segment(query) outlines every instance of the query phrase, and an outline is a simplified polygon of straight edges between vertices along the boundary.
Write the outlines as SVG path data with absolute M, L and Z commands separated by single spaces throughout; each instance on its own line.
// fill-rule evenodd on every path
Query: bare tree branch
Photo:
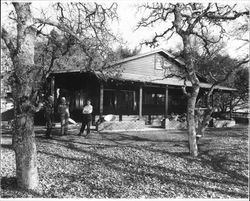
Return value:
M 228 71 L 227 72 L 224 78 L 219 80 L 216 80 L 218 81 L 213 84 L 217 85 L 219 84 L 222 83 L 227 80 L 229 76 L 241 66 L 244 64 L 248 63 L 249 62 L 249 58 L 247 56 L 246 58 L 238 63 L 235 67 L 235 68 L 232 69 Z
M 13 40 L 10 36 L 10 35 L 2 25 L 1 30 L 1 37 L 4 41 L 9 50 L 11 55 L 14 56 L 16 53 L 16 49 L 13 43 Z
M 217 14 L 213 12 L 208 12 L 205 16 L 210 19 L 221 20 L 234 20 L 241 16 L 248 15 L 249 15 L 249 11 L 240 12 L 234 11 L 233 13 L 231 12 L 227 12 L 221 15 L 219 13 Z

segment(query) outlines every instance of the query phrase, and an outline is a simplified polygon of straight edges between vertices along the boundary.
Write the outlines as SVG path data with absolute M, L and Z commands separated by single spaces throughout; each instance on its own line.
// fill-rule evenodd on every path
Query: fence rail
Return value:
M 245 118 L 249 119 L 250 117 L 250 113 L 242 112 L 233 112 L 232 115 L 233 118 Z
M 213 112 L 213 117 L 218 118 L 225 119 L 229 119 L 233 118 L 236 122 L 237 123 L 249 123 L 250 115 L 250 113 L 246 112 L 232 112 L 231 116 L 230 117 L 230 112 L 215 112 L 214 114 Z

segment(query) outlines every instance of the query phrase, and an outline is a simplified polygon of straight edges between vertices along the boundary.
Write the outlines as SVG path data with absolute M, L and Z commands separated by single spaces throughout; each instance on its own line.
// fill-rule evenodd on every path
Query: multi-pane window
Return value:
M 153 104 L 158 105 L 164 105 L 165 101 L 165 95 L 163 94 L 151 92 L 145 92 L 144 95 L 143 102 L 144 104 L 153 105 Z
M 104 109 L 105 113 L 117 113 L 121 112 L 125 113 L 132 112 L 136 110 L 136 95 L 135 91 L 125 90 L 120 90 L 120 91 L 112 89 L 105 89 L 104 92 Z

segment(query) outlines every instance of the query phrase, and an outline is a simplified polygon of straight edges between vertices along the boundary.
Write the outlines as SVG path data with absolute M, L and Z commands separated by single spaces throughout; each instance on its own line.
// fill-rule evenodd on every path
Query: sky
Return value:
M 137 23 L 140 20 L 138 12 L 136 15 L 137 8 L 134 5 L 134 3 L 142 3 L 146 1 L 126 1 L 122 0 L 120 1 L 116 1 L 118 4 L 118 10 L 117 10 L 119 18 L 119 23 L 114 23 L 112 27 L 114 32 L 119 32 L 119 35 L 126 41 L 126 45 L 130 48 L 138 47 L 140 43 L 144 40 L 152 38 L 155 32 L 160 30 L 162 27 L 152 27 L 144 29 L 135 30 Z M 244 53 L 249 52 L 249 44 L 242 47 L 243 41 L 233 39 L 227 43 L 228 46 L 227 50 L 228 54 L 232 57 L 238 57 Z M 178 37 L 173 37 L 171 40 L 165 41 L 157 48 L 171 49 L 175 49 L 181 42 Z M 33 1 L 32 6 L 34 10 L 38 14 L 40 9 L 46 9 L 53 2 L 49 1 Z M 6 6 L 1 6 L 1 21 L 3 25 L 7 21 L 7 17 L 9 10 Z M 150 51 L 150 47 L 142 46 L 141 53 Z M 110 3 L 113 1 L 98 1 L 97 2 L 106 3 Z M 242 0 L 240 2 L 246 3 L 248 1 Z M 246 5 L 241 3 L 240 3 L 240 5 Z M 247 33 L 248 37 L 249 39 L 249 33 Z M 224 1 L 227 3 L 230 1 Z M 223 0 L 219 2 L 224 2 Z M 228 27 L 229 29 L 232 27 Z M 190 1 L 185 1 L 188 2 Z

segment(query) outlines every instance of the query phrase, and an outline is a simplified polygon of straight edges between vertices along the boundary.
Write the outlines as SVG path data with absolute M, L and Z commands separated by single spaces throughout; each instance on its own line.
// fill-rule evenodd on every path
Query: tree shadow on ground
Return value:
M 223 194 L 234 196 L 244 197 L 245 195 L 241 193 L 233 192 L 226 191 L 226 190 L 210 188 L 205 186 L 194 184 L 191 182 L 198 180 L 205 180 L 210 182 L 214 182 L 223 184 L 224 183 L 228 183 L 240 185 L 247 185 L 245 182 L 241 183 L 242 182 L 237 182 L 225 179 L 218 179 L 206 177 L 202 175 L 190 174 L 183 171 L 177 171 L 174 169 L 164 167 L 157 165 L 150 165 L 142 163 L 136 163 L 133 161 L 122 159 L 108 157 L 89 150 L 85 150 L 75 146 L 69 143 L 68 145 L 63 145 L 67 148 L 73 149 L 75 151 L 81 152 L 90 155 L 96 159 L 108 168 L 118 172 L 124 172 L 127 174 L 129 174 L 146 177 L 147 176 L 158 179 L 162 182 L 171 182 L 176 185 L 186 186 L 186 185 L 190 186 L 194 188 L 202 188 L 206 190 L 210 190 L 217 191 Z M 188 178 L 186 183 L 178 179 L 165 175 L 163 180 L 163 175 L 155 174 L 157 173 L 152 173 L 152 171 L 156 172 L 160 172 L 169 174 L 174 175 L 180 175 Z M 77 159 L 68 157 L 60 156 L 58 153 L 54 156 L 70 160 L 77 160 L 82 161 L 82 159 Z M 139 166 L 143 166 L 150 170 L 150 172 L 142 171 L 138 171 L 137 167 L 141 167 Z M 176 154 L 173 156 L 183 157 L 183 155 L 188 155 L 188 153 L 181 153 L 180 155 Z M 124 164 L 124 168 L 118 167 L 117 168 L 117 164 Z M 133 169 L 127 168 L 131 166 L 135 167 Z M 47 154 L 53 155 L 55 154 L 48 153 Z
M 235 161 L 229 160 L 230 156 L 226 156 L 224 153 L 222 156 L 219 154 L 225 152 L 225 149 L 221 149 L 213 150 L 212 149 L 213 152 L 217 151 L 220 153 L 211 154 L 210 152 L 211 150 L 206 150 L 199 149 L 200 151 L 199 155 L 196 159 L 196 157 L 191 157 L 189 153 L 187 152 L 172 152 L 168 150 L 154 149 L 153 150 L 150 146 L 146 150 L 155 152 L 159 152 L 163 154 L 166 154 L 171 155 L 175 157 L 180 157 L 190 162 L 196 161 L 200 161 L 201 162 L 203 166 L 205 166 L 209 165 L 214 171 L 214 172 L 221 173 L 228 176 L 232 181 L 225 181 L 227 182 L 239 185 L 246 186 L 247 186 L 249 178 L 245 176 L 238 173 L 241 169 L 239 168 L 235 170 L 231 170 L 227 168 L 229 163 L 235 163 Z M 200 146 L 205 144 L 204 141 Z M 205 143 L 208 143 L 212 140 L 210 140 Z M 234 151 L 231 148 L 230 151 Z M 235 149 L 236 152 L 239 149 Z M 219 181 L 217 180 L 217 182 L 221 182 Z
M 238 192 L 220 188 L 218 187 L 214 188 L 194 183 L 197 180 L 220 183 L 221 184 L 228 183 L 243 186 L 247 186 L 248 182 L 248 178 L 238 173 L 237 170 L 228 170 L 224 164 L 229 160 L 225 155 L 212 154 L 207 150 L 202 150 L 198 158 L 194 158 L 190 157 L 188 151 L 172 152 L 169 150 L 164 150 L 157 148 L 153 148 L 149 146 L 132 145 L 121 143 L 119 142 L 134 139 L 138 142 L 145 141 L 145 139 L 137 136 L 134 138 L 129 135 L 119 133 L 118 136 L 114 136 L 114 140 L 110 134 L 108 138 L 105 134 L 100 140 L 104 139 L 108 141 L 112 141 L 116 145 L 110 145 L 96 144 L 81 142 L 73 142 L 66 139 L 53 139 L 53 140 L 62 142 L 61 146 L 76 151 L 89 155 L 93 157 L 93 162 L 89 159 L 70 157 L 64 156 L 46 151 L 39 151 L 37 152 L 69 160 L 81 161 L 91 168 L 92 162 L 95 163 L 97 158 L 98 162 L 104 165 L 107 169 L 111 169 L 121 174 L 123 172 L 128 175 L 126 179 L 133 179 L 133 185 L 135 185 L 147 177 L 153 178 L 158 180 L 162 183 L 171 183 L 181 188 L 186 188 L 187 186 L 191 189 L 202 189 L 208 191 L 217 192 L 226 195 L 245 198 L 248 195 Z M 160 165 L 152 165 L 119 158 L 105 156 L 93 150 L 85 149 L 77 147 L 75 143 L 80 144 L 93 146 L 96 148 L 108 148 L 111 146 L 121 147 L 120 146 L 128 147 L 142 151 L 147 151 L 156 152 L 167 155 L 185 159 L 191 162 L 198 160 L 205 165 L 209 165 L 216 173 L 220 173 L 229 177 L 230 178 L 221 178 L 219 179 L 207 177 L 198 173 L 196 174 L 190 174 L 186 172 L 172 168 L 167 168 Z M 72 181 L 83 177 L 83 173 L 79 171 L 79 175 L 75 175 L 67 173 L 63 173 L 63 175 Z M 172 144 L 172 146 L 180 144 L 187 146 L 187 140 L 166 140 L 162 142 L 168 142 Z M 92 183 L 85 181 L 92 189 L 98 189 L 99 187 Z M 201 144 L 209 144 L 211 140 L 201 141 Z M 148 170 L 139 171 L 138 167 L 143 166 Z M 105 189 L 110 192 L 110 196 L 118 191 L 112 192 L 112 189 Z M 147 138 L 146 141 L 158 142 L 163 140 L 153 141 Z M 48 143 L 54 143 L 53 141 L 47 140 Z M 183 177 L 187 177 L 186 181 L 182 180 Z M 124 164 L 124 166 L 119 166 L 120 164 Z M 7 146 L 4 148 L 11 148 Z
M 9 195 L 5 193 L 5 194 L 0 197 L 7 198 L 13 198 L 13 193 L 11 193 L 11 190 L 12 191 L 18 194 L 20 193 L 21 196 L 23 194 L 30 195 L 31 193 L 32 197 L 42 197 L 42 194 L 32 190 L 24 190 L 18 187 L 16 177 L 1 177 L 1 189 L 6 191 L 8 192 L 9 190 Z
M 144 142 L 179 142 L 181 143 L 186 142 L 188 141 L 181 136 L 177 138 L 180 138 L 178 139 L 159 139 L 161 138 L 156 139 L 152 139 L 152 136 L 148 137 L 142 136 L 144 137 L 142 137 L 131 135 L 126 134 L 122 133 L 117 133 L 113 134 L 107 133 L 106 133 L 99 134 L 102 136 L 102 140 L 103 139 L 114 142 L 118 144 L 122 144 L 119 142 L 126 141 Z M 130 144 L 130 142 L 127 143 Z
M 102 139 L 103 138 L 108 141 L 111 141 L 115 143 L 119 146 L 127 146 L 131 148 L 141 150 L 141 151 L 145 150 L 153 152 L 157 152 L 163 154 L 167 154 L 176 157 L 182 158 L 191 162 L 196 160 L 197 161 L 198 160 L 202 162 L 204 166 L 209 165 L 213 168 L 215 172 L 219 172 L 225 175 L 228 175 L 231 179 L 235 180 L 235 178 L 238 178 L 237 181 L 226 181 L 228 182 L 241 185 L 246 185 L 248 181 L 248 178 L 238 173 L 239 170 L 231 170 L 227 169 L 225 165 L 223 167 L 222 163 L 223 164 L 228 160 L 223 157 L 221 157 L 217 155 L 212 155 L 201 150 L 200 157 L 196 158 L 190 156 L 190 155 L 187 148 L 187 152 L 172 152 L 168 150 L 164 150 L 160 149 L 152 148 L 148 146 L 137 146 L 129 145 L 122 143 L 119 142 L 122 140 L 131 140 L 135 139 L 135 141 L 152 141 L 149 139 L 142 138 L 135 136 L 128 135 L 120 133 L 116 134 L 116 136 L 112 136 L 106 137 L 106 135 L 102 135 Z M 188 144 L 187 140 L 164 140 L 163 142 L 175 143 L 174 144 L 173 146 L 180 146 L 187 147 L 188 149 Z M 77 143 L 75 142 L 70 142 L 66 140 L 60 140 L 65 143 L 64 145 L 69 148 L 73 149 L 77 151 L 82 151 L 86 153 L 90 154 L 92 153 L 85 150 L 84 151 L 80 149 L 75 147 L 74 143 Z M 115 145 L 92 144 L 90 143 L 81 143 L 84 144 L 91 145 L 97 148 L 118 147 Z M 210 142 L 212 140 L 202 140 L 204 141 L 200 141 L 200 146 Z M 103 156 L 98 155 L 99 160 L 100 158 L 105 159 L 105 157 Z M 110 163 L 117 162 L 116 158 L 114 162 L 109 160 Z M 91 155 L 97 157 L 97 155 L 93 153 Z M 203 155 L 208 156 L 209 159 L 208 159 Z M 219 181 L 217 180 L 212 180 L 217 182 Z M 114 137 L 114 139 L 112 138 L 110 137 Z
M 16 177 L 2 177 L 1 180 L 1 189 L 5 189 L 7 188 L 11 189 L 15 189 L 17 188 L 17 184 Z
M 223 153 L 222 155 L 220 154 L 210 154 L 208 150 L 207 152 L 200 153 L 200 157 L 202 162 L 203 163 L 211 166 L 215 173 L 216 172 L 221 173 L 228 176 L 230 178 L 234 181 L 235 181 L 235 184 L 246 186 L 248 185 L 249 178 L 248 177 L 241 174 L 238 173 L 241 171 L 240 165 L 238 169 L 231 170 L 227 167 L 231 164 L 236 162 L 235 161 L 231 162 L 233 161 L 230 162 L 229 157 L 231 157 Z M 203 156 L 209 156 L 209 159 L 206 159 L 208 158 Z
M 248 129 L 246 128 L 234 128 L 230 127 L 232 128 L 213 128 L 207 129 L 205 135 L 208 137 L 238 137 L 236 138 L 241 137 L 248 137 Z
M 120 174 L 125 173 L 128 175 L 126 179 L 133 179 L 133 185 L 135 185 L 143 180 L 147 177 L 154 178 L 158 180 L 162 183 L 171 183 L 178 186 L 180 188 L 188 186 L 195 189 L 201 189 L 220 192 L 221 193 L 227 195 L 242 197 L 246 197 L 246 195 L 241 193 L 228 191 L 218 188 L 213 188 L 192 183 L 197 180 L 204 180 L 212 182 L 225 183 L 231 182 L 227 180 L 221 180 L 213 179 L 199 175 L 189 174 L 185 172 L 181 171 L 177 171 L 177 170 L 156 165 L 151 165 L 136 163 L 135 162 L 122 159 L 112 158 L 104 156 L 92 151 L 83 150 L 79 148 L 74 148 L 71 145 L 70 148 L 79 151 L 92 156 L 104 165 L 105 165 L 107 169 L 112 169 Z M 77 175 L 66 174 L 62 173 L 66 177 L 72 181 L 72 182 L 82 177 L 83 173 Z M 144 166 L 146 169 L 151 171 L 138 170 L 139 166 Z M 98 186 L 94 186 L 94 184 L 90 182 L 91 188 L 97 189 L 101 187 Z M 78 160 L 82 161 L 82 159 L 66 158 L 72 160 Z M 180 178 L 187 177 L 186 181 Z M 65 158 L 65 157 L 57 155 L 57 157 Z M 119 168 L 119 164 L 125 165 Z M 157 174 L 160 172 L 166 174 Z M 93 163 L 87 163 L 91 165 Z M 177 174 L 180 177 L 176 177 Z

